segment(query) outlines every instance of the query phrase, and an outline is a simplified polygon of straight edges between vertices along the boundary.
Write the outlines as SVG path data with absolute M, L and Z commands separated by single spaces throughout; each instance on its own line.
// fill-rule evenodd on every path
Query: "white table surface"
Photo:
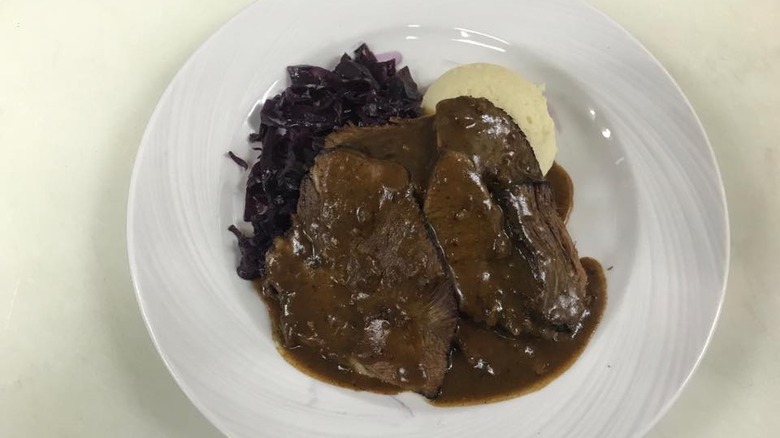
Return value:
M 0 437 L 216 437 L 220 435 L 186 399 L 168 373 L 149 340 L 134 299 L 125 250 L 125 208 L 131 168 L 143 129 L 159 96 L 188 55 L 223 23 L 252 0 L 137 0 L 121 2 L 94 0 L 0 0 Z M 649 436 L 654 437 L 771 437 L 780 433 L 780 135 L 780 0 L 591 0 L 641 40 L 670 71 L 690 99 L 707 130 L 721 166 L 729 203 L 732 237 L 732 262 L 725 306 L 710 349 L 683 395 Z

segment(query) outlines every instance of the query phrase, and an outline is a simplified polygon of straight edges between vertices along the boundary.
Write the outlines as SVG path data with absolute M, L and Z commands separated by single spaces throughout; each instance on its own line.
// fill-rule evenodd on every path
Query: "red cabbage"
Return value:
M 291 224 L 291 215 L 296 211 L 300 184 L 323 145 L 324 138 L 336 129 L 345 125 L 369 126 L 385 124 L 392 118 L 412 118 L 420 116 L 422 98 L 408 68 L 396 69 L 395 58 L 380 62 L 364 43 L 351 56 L 344 54 L 333 71 L 320 67 L 307 65 L 287 66 L 290 85 L 284 91 L 265 102 L 261 110 L 261 125 L 258 132 L 250 135 L 249 142 L 260 143 L 260 157 L 250 170 L 246 193 L 244 220 L 251 223 L 254 233 L 250 236 L 245 235 L 232 225 L 229 230 L 236 235 L 242 259 L 237 269 L 239 277 L 250 280 L 262 276 L 265 268 L 265 254 L 272 244 L 273 238 L 286 232 Z
M 241 158 L 239 157 L 231 151 L 229 151 L 227 155 L 232 161 L 245 170 L 247 170 L 249 166 L 247 162 Z

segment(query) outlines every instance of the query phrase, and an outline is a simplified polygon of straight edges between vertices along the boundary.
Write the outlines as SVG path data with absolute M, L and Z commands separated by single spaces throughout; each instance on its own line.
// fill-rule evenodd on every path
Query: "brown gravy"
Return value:
M 468 342 L 475 345 L 470 349 L 471 355 L 456 347 L 451 354 L 451 367 L 445 378 L 440 396 L 431 402 L 439 406 L 469 405 L 493 402 L 515 397 L 541 388 L 563 372 L 572 364 L 583 350 L 601 317 L 606 299 L 606 282 L 603 270 L 599 262 L 591 258 L 582 258 L 581 261 L 588 275 L 588 293 L 597 298 L 591 305 L 592 314 L 586 319 L 580 332 L 571 340 L 555 341 L 526 336 L 515 339 L 499 336 L 494 330 L 484 330 L 461 318 L 460 324 L 468 326 Z
M 376 379 L 358 374 L 332 361 L 325 358 L 314 349 L 306 346 L 300 346 L 293 349 L 289 349 L 283 346 L 280 340 L 281 338 L 279 316 L 279 303 L 262 293 L 262 280 L 255 280 L 254 285 L 265 303 L 269 313 L 274 337 L 276 341 L 277 349 L 287 362 L 313 378 L 338 386 L 355 390 L 368 391 L 384 394 L 395 394 L 401 392 L 399 388 Z
M 573 208 L 573 201 L 574 189 L 572 179 L 563 167 L 555 161 L 545 177 L 545 178 L 552 186 L 558 214 L 562 219 L 566 224 Z
M 578 333 L 570 340 L 552 341 L 529 336 L 517 338 L 504 337 L 491 330 L 484 330 L 474 324 L 461 319 L 456 345 L 451 354 L 451 363 L 439 396 L 431 401 L 434 405 L 443 406 L 471 405 L 494 402 L 518 396 L 541 388 L 563 372 L 572 364 L 583 350 L 599 322 L 606 304 L 606 281 L 603 268 L 597 260 L 588 257 L 580 259 L 588 278 L 588 294 L 596 300 L 590 304 L 591 313 Z M 392 394 L 400 392 L 399 388 L 372 378 L 361 375 L 324 358 L 313 349 L 304 346 L 290 349 L 279 346 L 279 351 L 288 362 L 303 372 L 319 380 L 342 387 L 385 394 Z M 573 207 L 573 183 L 567 172 L 556 162 L 546 176 L 553 188 L 559 215 L 566 221 Z M 274 330 L 274 336 L 278 341 L 279 313 L 278 304 L 261 293 L 268 308 Z M 468 355 L 458 344 L 469 345 Z M 261 281 L 255 281 L 257 291 L 262 291 Z

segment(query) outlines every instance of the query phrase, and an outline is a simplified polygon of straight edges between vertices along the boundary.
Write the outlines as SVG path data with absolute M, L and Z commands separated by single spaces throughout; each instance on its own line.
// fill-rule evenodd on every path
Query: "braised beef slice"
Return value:
M 459 97 L 441 101 L 436 106 L 435 124 L 438 148 L 462 152 L 473 158 L 478 167 L 479 174 L 492 173 L 506 183 L 530 180 L 542 180 L 543 176 L 531 146 L 524 134 L 510 116 L 486 99 L 469 97 Z
M 464 158 L 443 160 L 436 166 L 426 201 L 426 213 L 452 268 L 460 294 L 462 310 L 476 321 L 499 327 L 515 335 L 524 332 L 549 337 L 575 334 L 586 314 L 586 277 L 573 243 L 556 209 L 550 186 L 544 181 L 531 147 L 521 130 L 508 115 L 485 99 L 460 97 L 440 102 L 437 106 L 435 124 L 439 149 L 462 152 L 471 162 L 470 166 Z M 490 257 L 485 251 L 495 233 L 485 235 L 484 240 L 466 245 L 451 243 L 471 233 L 474 240 L 489 229 L 508 233 L 508 255 L 504 258 Z M 485 220 L 475 206 L 446 205 L 454 199 L 473 202 L 472 198 L 456 191 L 471 178 L 472 197 L 498 206 L 489 220 Z M 466 263 L 454 264 L 453 260 L 468 260 L 471 255 L 484 261 L 482 268 L 486 284 L 477 283 L 475 276 L 480 273 Z M 454 231 L 455 224 L 446 218 L 447 209 L 474 222 L 473 227 Z M 477 233 L 479 224 L 486 228 Z M 449 241 L 441 236 L 453 235 Z M 458 179 L 456 184 L 447 174 Z M 534 279 L 527 282 L 529 272 Z M 464 211 L 451 210 L 460 207 Z M 501 226 L 492 225 L 501 221 Z
M 515 249 L 505 230 L 503 213 L 493 200 L 471 159 L 461 152 L 444 151 L 434 169 L 424 205 L 425 214 L 443 251 L 456 284 L 461 312 L 473 320 L 492 327 L 497 326 L 514 335 L 519 335 L 533 328 L 530 319 L 530 311 L 534 298 L 542 293 L 528 262 Z
M 457 308 L 452 285 L 446 276 L 435 248 L 428 238 L 420 209 L 413 198 L 408 173 L 399 164 L 369 158 L 361 153 L 345 149 L 337 149 L 320 156 L 302 185 L 301 196 L 291 230 L 283 237 L 277 238 L 267 256 L 268 272 L 264 278 L 265 293 L 277 299 L 280 306 L 281 342 L 288 348 L 304 345 L 319 350 L 322 355 L 356 372 L 432 397 L 438 393 L 448 365 L 448 355 L 456 324 Z
M 334 148 L 340 146 L 345 146 L 356 149 L 373 158 L 390 160 L 399 164 L 406 168 L 410 174 L 412 182 L 418 191 L 424 190 L 437 155 L 435 131 L 433 125 L 434 121 L 433 116 L 414 119 L 393 119 L 390 124 L 374 127 L 362 127 L 348 126 L 333 133 L 326 138 L 326 148 Z
M 533 315 L 538 325 L 551 324 L 556 331 L 576 332 L 587 311 L 586 283 L 587 277 L 581 263 L 576 249 L 555 206 L 554 197 L 550 184 L 544 181 L 523 183 L 514 185 L 505 185 L 496 180 L 489 183 L 489 188 L 504 212 L 506 228 L 514 245 L 529 262 L 535 277 L 543 289 L 541 294 L 533 300 L 532 307 Z

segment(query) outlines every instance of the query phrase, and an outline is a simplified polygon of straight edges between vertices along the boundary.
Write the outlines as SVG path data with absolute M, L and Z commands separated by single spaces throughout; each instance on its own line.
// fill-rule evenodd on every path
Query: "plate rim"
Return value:
M 727 198 L 720 165 L 709 137 L 699 116 L 688 97 L 668 70 L 652 52 L 637 38 L 612 17 L 597 7 L 583 0 L 572 0 L 585 5 L 627 36 L 636 46 L 640 48 L 673 86 L 684 102 L 687 109 L 694 118 L 697 129 L 706 143 L 708 156 L 712 163 L 717 176 L 719 197 L 723 207 L 724 234 L 722 237 L 725 250 L 723 272 L 716 310 L 712 324 L 699 354 L 689 372 L 675 392 L 661 408 L 653 419 L 636 436 L 645 436 L 660 422 L 677 402 L 698 370 L 710 346 L 715 332 L 719 324 L 726 295 L 731 263 L 731 226 Z

